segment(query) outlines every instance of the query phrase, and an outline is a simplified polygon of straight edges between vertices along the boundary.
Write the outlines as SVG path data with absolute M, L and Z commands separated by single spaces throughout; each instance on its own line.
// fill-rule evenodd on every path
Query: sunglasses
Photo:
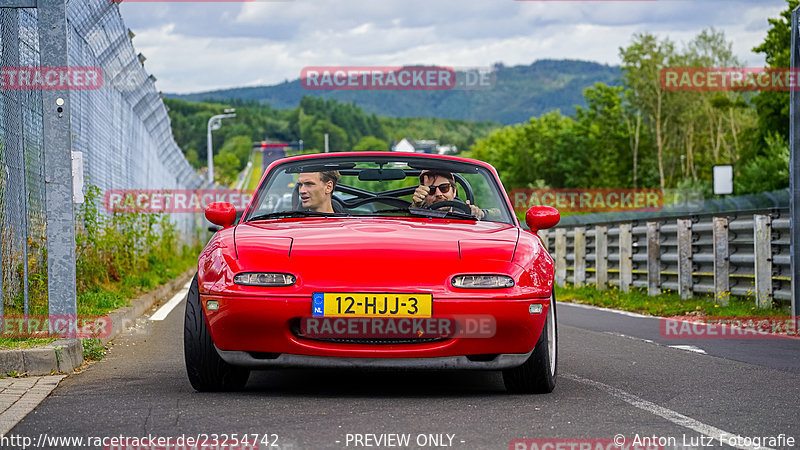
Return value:
M 435 195 L 437 187 L 444 195 L 448 193 L 452 187 L 452 183 L 443 183 L 439 185 L 433 185 L 427 186 L 431 189 L 429 195 Z

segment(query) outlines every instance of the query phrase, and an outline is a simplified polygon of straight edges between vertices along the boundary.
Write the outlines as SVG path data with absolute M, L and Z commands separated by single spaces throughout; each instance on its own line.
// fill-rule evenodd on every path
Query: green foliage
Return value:
M 229 185 L 235 181 L 240 168 L 240 162 L 238 157 L 232 153 L 227 152 L 225 153 L 220 153 L 214 156 L 214 177 L 216 181 L 223 185 Z
M 569 285 L 565 287 L 556 286 L 555 295 L 558 300 L 634 312 L 653 316 L 702 315 L 714 317 L 725 316 L 775 316 L 788 315 L 788 312 L 781 309 L 764 309 L 755 307 L 755 300 L 735 297 L 730 298 L 728 305 L 724 306 L 714 301 L 713 297 L 695 297 L 687 299 L 682 299 L 678 293 L 667 291 L 658 296 L 649 296 L 646 289 L 631 288 L 630 292 L 623 292 L 618 289 L 611 287 L 605 290 L 599 290 L 593 285 L 578 287 Z
M 200 169 L 198 168 L 202 167 L 199 160 L 199 156 L 196 150 L 192 149 L 190 149 L 186 151 L 185 156 L 187 160 L 195 169 Z
M 735 178 L 736 192 L 763 192 L 772 191 L 789 187 L 790 179 L 789 173 L 790 155 L 790 148 L 785 139 L 778 134 L 767 138 L 766 147 L 762 152 L 751 159 L 741 168 L 739 176 Z
M 671 67 L 736 67 L 739 63 L 723 33 L 712 28 L 704 31 L 679 49 L 671 40 L 645 33 L 634 35 L 632 43 L 619 51 L 623 61 L 623 86 L 595 85 L 584 90 L 585 106 L 578 106 L 574 117 L 566 117 L 557 112 L 547 114 L 523 124 L 494 131 L 472 147 L 471 155 L 495 165 L 507 188 L 533 188 L 536 183 L 555 188 L 684 188 L 703 192 L 706 197 L 711 196 L 712 167 L 716 164 L 733 164 L 740 180 L 738 193 L 745 194 L 766 186 L 783 186 L 786 178 L 779 169 L 785 165 L 773 150 L 765 158 L 775 159 L 768 163 L 765 159 L 752 160 L 765 153 L 756 144 L 756 111 L 748 102 L 748 96 L 734 92 L 673 92 L 662 89 L 660 83 L 661 70 Z M 760 176 L 766 181 L 765 173 L 778 175 L 772 184 L 752 181 Z M 773 172 L 759 171 L 759 167 Z
M 800 0 L 787 0 L 787 8 L 776 18 L 772 18 L 768 20 L 770 27 L 762 43 L 752 49 L 755 53 L 764 53 L 768 68 L 789 68 L 791 61 L 791 12 L 800 5 Z M 759 133 L 761 143 L 765 145 L 768 137 L 776 134 L 785 139 L 789 139 L 789 101 L 790 93 L 781 91 L 765 91 L 758 94 L 753 100 L 758 112 Z
M 82 340 L 83 356 L 85 360 L 94 361 L 98 361 L 102 359 L 105 355 L 106 351 L 105 347 L 100 339 L 92 338 L 84 338 Z
M 127 299 L 163 283 L 180 274 L 196 262 L 197 246 L 179 246 L 178 231 L 166 215 L 137 212 L 104 214 L 98 209 L 102 192 L 95 186 L 89 186 L 86 190 L 84 203 L 80 206 L 76 216 L 76 270 L 78 314 L 102 314 L 127 304 Z
M 377 138 L 373 136 L 364 136 L 353 148 L 354 151 L 389 151 L 389 145 L 384 140 Z
M 324 151 L 324 135 L 329 134 L 329 147 L 331 151 L 368 150 L 389 150 L 389 141 L 398 141 L 404 138 L 438 140 L 441 145 L 454 145 L 462 151 L 500 125 L 496 123 L 426 118 L 380 118 L 373 114 L 368 114 L 353 104 L 306 96 L 299 100 L 299 106 L 290 110 L 275 110 L 256 102 L 231 101 L 225 104 L 195 103 L 172 99 L 165 99 L 172 122 L 173 134 L 179 146 L 186 150 L 186 158 L 196 168 L 204 167 L 207 159 L 206 129 L 208 118 L 230 107 L 236 107 L 237 118 L 225 120 L 224 125 L 213 133 L 214 152 L 215 176 L 220 183 L 229 185 L 246 165 L 254 142 L 266 138 L 286 142 L 303 140 L 305 153 L 315 153 Z M 236 155 L 237 163 L 229 156 L 220 156 L 226 153 Z

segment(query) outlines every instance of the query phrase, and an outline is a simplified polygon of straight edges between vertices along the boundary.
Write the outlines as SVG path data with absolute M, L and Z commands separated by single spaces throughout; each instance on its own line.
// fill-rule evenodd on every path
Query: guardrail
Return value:
M 562 286 L 571 281 L 576 287 L 594 283 L 600 290 L 615 286 L 627 293 L 631 286 L 647 289 L 649 295 L 659 295 L 665 290 L 677 291 L 684 299 L 696 295 L 713 295 L 720 304 L 727 304 L 730 295 L 752 298 L 760 308 L 788 307 L 791 300 L 790 216 L 788 207 L 766 210 L 661 217 L 582 225 L 571 225 L 540 231 L 539 235 L 554 258 L 556 266 L 556 284 Z

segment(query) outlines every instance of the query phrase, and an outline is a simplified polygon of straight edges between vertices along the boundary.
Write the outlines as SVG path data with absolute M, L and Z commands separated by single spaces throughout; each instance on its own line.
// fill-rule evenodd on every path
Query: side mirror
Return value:
M 232 204 L 225 202 L 216 202 L 208 205 L 205 210 L 205 217 L 213 224 L 226 228 L 234 224 L 236 220 L 236 212 L 234 207 Z
M 536 233 L 537 231 L 550 228 L 556 225 L 560 220 L 560 214 L 557 209 L 549 206 L 533 206 L 526 212 L 526 223 L 532 232 Z

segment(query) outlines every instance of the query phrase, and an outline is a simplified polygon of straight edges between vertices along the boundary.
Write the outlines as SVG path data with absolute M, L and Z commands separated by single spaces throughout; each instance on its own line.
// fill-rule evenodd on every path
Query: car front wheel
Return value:
M 504 383 L 509 393 L 524 394 L 539 394 L 552 392 L 555 386 L 557 370 L 557 339 L 556 302 L 553 294 L 548 310 L 547 317 L 539 339 L 530 357 L 519 367 L 503 370 L 503 377 Z
M 206 324 L 200 300 L 197 278 L 196 275 L 191 283 L 187 298 L 184 325 L 184 353 L 187 372 L 190 383 L 194 389 L 201 392 L 218 391 L 231 391 L 243 389 L 249 377 L 249 369 L 233 366 L 221 359 L 215 348 Z

